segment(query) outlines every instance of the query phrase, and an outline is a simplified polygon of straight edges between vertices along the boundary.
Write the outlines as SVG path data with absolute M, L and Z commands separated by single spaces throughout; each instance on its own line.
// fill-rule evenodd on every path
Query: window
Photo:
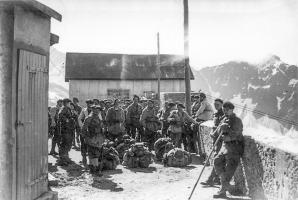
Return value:
M 108 89 L 107 91 L 108 97 L 121 98 L 129 98 L 129 89 Z

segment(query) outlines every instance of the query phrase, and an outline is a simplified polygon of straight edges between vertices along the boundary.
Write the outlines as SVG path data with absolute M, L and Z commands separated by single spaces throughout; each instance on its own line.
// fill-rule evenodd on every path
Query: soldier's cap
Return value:
M 93 102 L 99 102 L 99 99 L 93 99 Z
M 169 102 L 168 105 L 170 107 L 172 107 L 176 105 L 175 103 L 171 102 Z
M 221 103 L 222 104 L 223 104 L 223 100 L 219 98 L 216 98 L 214 101 L 216 102 L 217 101 Z
M 198 95 L 194 95 L 194 98 L 200 98 L 200 96 Z
M 138 98 L 139 101 L 140 99 L 141 98 L 137 95 L 133 95 L 133 99 Z
M 149 102 L 153 103 L 155 102 L 151 99 L 148 99 L 147 102 Z
M 88 99 L 84 102 L 86 102 L 86 104 L 93 104 L 93 101 L 90 99 Z
M 92 105 L 91 108 L 94 109 L 101 109 L 101 106 L 97 105 Z
M 235 107 L 231 102 L 227 101 L 223 103 L 223 108 L 225 108 L 232 109 L 232 111 Z
M 200 94 L 199 92 L 199 97 L 204 99 L 205 97 L 206 99 L 206 94 L 201 92 Z
M 180 107 L 185 108 L 184 104 L 180 103 L 178 103 L 177 106 Z
M 64 101 L 62 99 L 58 99 L 57 102 L 57 103 L 62 102 Z
M 64 103 L 72 102 L 69 98 L 65 98 L 61 101 Z

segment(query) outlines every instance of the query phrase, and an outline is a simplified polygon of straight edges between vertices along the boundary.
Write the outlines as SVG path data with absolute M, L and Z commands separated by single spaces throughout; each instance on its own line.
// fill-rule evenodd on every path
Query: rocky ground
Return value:
M 51 189 L 58 192 L 59 199 L 86 199 L 90 200 L 94 199 L 117 200 L 183 200 L 187 200 L 194 185 L 203 166 L 199 159 L 194 159 L 193 165 L 183 168 L 164 167 L 161 163 L 152 163 L 149 168 L 143 169 L 128 169 L 119 164 L 116 170 L 108 171 L 104 171 L 102 177 L 94 176 L 90 175 L 79 162 L 81 158 L 79 151 L 71 150 L 70 156 L 74 163 L 67 167 L 61 167 L 56 165 L 57 158 L 49 155 L 49 177 L 51 185 Z M 213 199 L 212 196 L 218 189 L 218 187 L 202 187 L 199 183 L 193 195 L 192 199 L 208 200 Z M 238 200 L 243 199 L 248 199 L 247 197 L 239 196 L 231 196 L 230 194 L 228 199 Z M 205 180 L 209 173 L 210 173 L 211 167 L 207 167 L 201 180 Z

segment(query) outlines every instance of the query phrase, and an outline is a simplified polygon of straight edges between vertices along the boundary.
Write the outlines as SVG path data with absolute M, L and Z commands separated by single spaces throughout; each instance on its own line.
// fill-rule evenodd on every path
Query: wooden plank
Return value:
M 27 104 L 27 109 L 28 109 L 30 114 L 27 118 L 30 116 L 31 120 L 31 125 L 29 130 L 28 131 L 27 135 L 28 141 L 27 139 L 26 144 L 28 147 L 28 155 L 27 153 L 28 159 L 27 157 L 29 169 L 30 173 L 28 173 L 28 179 L 26 184 L 30 183 L 31 181 L 34 177 L 34 158 L 33 154 L 34 150 L 34 146 L 32 144 L 32 140 L 34 128 L 34 126 L 33 128 L 34 122 L 31 117 L 32 117 L 32 73 L 28 73 L 31 71 L 29 70 L 27 72 L 29 76 L 27 81 L 28 85 L 27 87 L 30 92 L 28 92 L 29 95 L 27 99 L 28 105 Z M 29 67 L 29 69 L 32 67 L 32 60 L 30 52 L 26 51 L 26 59 L 27 57 L 26 63 Z M 34 196 L 35 190 L 31 186 L 27 185 L 28 190 L 30 190 L 30 194 L 28 197 L 28 199 L 33 199 L 35 195 Z
M 19 125 L 17 125 L 17 173 L 17 199 L 21 199 L 22 196 L 24 196 L 23 189 L 23 181 L 22 176 L 24 176 L 24 168 L 21 167 L 22 163 L 23 155 L 23 142 L 22 144 L 23 138 L 23 127 Z M 23 67 L 23 51 L 19 51 L 19 55 L 18 60 L 19 58 L 18 71 L 18 100 L 17 105 L 18 103 L 18 108 L 17 114 L 18 112 L 17 123 L 19 123 L 22 119 L 22 106 L 21 108 L 22 102 L 22 91 Z

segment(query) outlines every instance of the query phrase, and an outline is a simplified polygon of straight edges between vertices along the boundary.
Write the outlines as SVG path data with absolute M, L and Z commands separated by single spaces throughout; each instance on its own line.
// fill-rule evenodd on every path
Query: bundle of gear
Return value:
M 165 156 L 163 160 L 164 166 L 175 167 L 184 167 L 190 164 L 191 164 L 192 160 L 191 155 L 190 153 L 180 148 L 175 148 L 169 151 L 169 152 L 165 154 Z
M 123 160 L 123 157 L 126 151 L 130 148 L 132 144 L 135 144 L 135 140 L 133 139 L 128 135 L 124 135 L 121 139 L 116 139 L 116 144 L 117 142 L 116 149 L 119 155 L 120 160 Z
M 144 168 L 148 168 L 151 163 L 152 163 L 152 154 L 148 149 L 143 142 L 139 142 L 141 143 L 136 143 L 131 145 L 131 146 L 125 153 L 123 159 L 123 165 L 128 167 L 129 168 L 139 168 L 137 167 Z
M 166 153 L 166 147 L 167 143 L 171 143 L 171 139 L 168 137 L 164 138 L 159 138 L 154 144 L 154 148 L 157 162 L 158 161 L 162 161 L 164 154 Z M 167 149 L 167 150 L 171 150 L 172 148 L 169 149 Z M 169 146 L 167 147 L 169 148 Z
M 102 163 L 102 169 L 105 170 L 115 170 L 116 168 L 120 163 L 119 155 L 117 151 L 113 146 L 114 146 L 114 143 L 112 142 L 107 141 L 103 144 L 102 149 L 102 154 L 100 160 Z

